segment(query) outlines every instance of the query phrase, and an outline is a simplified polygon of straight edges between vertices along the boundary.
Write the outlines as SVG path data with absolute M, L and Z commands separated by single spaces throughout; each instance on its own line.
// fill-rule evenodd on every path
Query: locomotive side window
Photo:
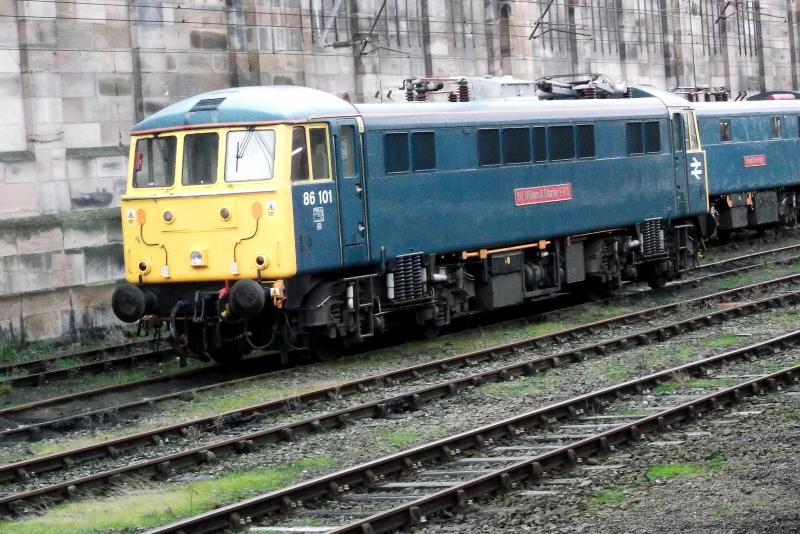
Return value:
M 549 159 L 552 161 L 573 159 L 575 156 L 574 130 L 573 126 L 553 126 L 548 128 L 548 149 Z
M 771 121 L 772 125 L 771 132 L 771 138 L 773 139 L 782 138 L 781 131 L 781 117 L 772 117 Z
M 482 129 L 478 131 L 478 142 L 479 164 L 481 166 L 499 165 L 501 161 L 500 146 L 500 138 L 498 129 Z
M 580 158 L 593 158 L 596 154 L 594 126 L 592 125 L 578 125 L 576 128 L 576 135 L 577 157 Z
M 312 169 L 312 175 L 314 180 L 325 180 L 330 178 L 330 174 L 327 137 L 327 130 L 323 127 L 309 128 L 309 133 L 311 149 Z
M 502 134 L 502 142 L 503 162 L 506 164 L 527 163 L 531 161 L 531 142 L 529 128 L 504 128 Z
M 225 180 L 227 182 L 237 182 L 272 179 L 274 173 L 275 147 L 275 130 L 249 130 L 247 131 L 232 131 L 227 134 Z
M 339 128 L 340 135 L 339 139 L 340 155 L 342 166 L 342 170 L 345 177 L 353 177 L 356 175 L 355 168 L 355 156 L 354 152 L 355 148 L 355 128 L 352 126 L 346 125 Z
M 413 132 L 411 139 L 413 166 L 413 171 L 428 170 L 436 169 L 435 136 L 433 132 Z
M 408 133 L 390 133 L 384 135 L 384 159 L 386 173 L 393 173 L 406 172 L 410 170 L 410 166 L 408 148 Z
M 720 122 L 720 142 L 730 142 L 732 139 L 731 119 L 721 119 Z
M 547 161 L 546 131 L 546 127 L 534 127 L 532 132 L 534 153 L 534 161 L 538 163 Z
M 133 187 L 137 188 L 156 187 L 170 187 L 174 184 L 175 164 L 177 140 L 174 136 L 141 139 L 136 142 L 133 173 Z
M 307 180 L 309 177 L 308 158 L 308 154 L 306 134 L 304 127 L 294 127 L 292 131 L 291 171 L 291 180 L 296 181 Z
M 644 123 L 644 137 L 645 151 L 648 153 L 657 153 L 661 152 L 661 141 L 660 122 L 656 121 L 649 121 Z
M 202 133 L 200 134 L 189 134 L 184 137 L 184 148 L 182 181 L 183 185 L 204 185 L 216 183 L 219 143 L 219 137 L 217 133 Z
M 641 122 L 630 122 L 626 124 L 626 135 L 627 151 L 628 155 L 643 154 L 644 152 L 643 133 L 642 124 Z

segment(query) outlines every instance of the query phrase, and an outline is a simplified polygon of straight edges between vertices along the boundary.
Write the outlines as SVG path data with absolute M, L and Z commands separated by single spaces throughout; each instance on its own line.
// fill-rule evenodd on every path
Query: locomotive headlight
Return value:
M 226 221 L 230 219 L 231 213 L 229 209 L 225 207 L 221 208 L 221 209 L 219 213 L 221 219 Z
M 202 267 L 206 265 L 206 257 L 203 251 L 195 250 L 190 253 L 189 260 L 191 266 L 196 267 Z
M 149 273 L 150 269 L 150 265 L 148 261 L 144 260 L 140 260 L 137 266 L 138 270 L 140 274 L 145 275 Z
M 174 214 L 170 211 L 165 211 L 163 214 L 163 220 L 168 224 L 172 223 L 174 219 Z

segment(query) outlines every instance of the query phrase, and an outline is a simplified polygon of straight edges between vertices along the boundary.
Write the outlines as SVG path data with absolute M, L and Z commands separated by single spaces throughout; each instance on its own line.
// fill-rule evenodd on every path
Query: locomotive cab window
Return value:
M 508 164 L 527 163 L 531 161 L 531 140 L 528 128 L 504 128 L 502 134 L 503 163 Z
M 159 187 L 171 187 L 174 183 L 175 166 L 177 139 L 173 136 L 142 139 L 137 140 L 135 147 L 133 171 L 133 188 Z
M 384 156 L 385 170 L 387 174 L 394 173 L 406 172 L 410 170 L 410 165 L 408 143 L 408 133 L 389 133 L 384 135 Z
M 549 159 L 553 161 L 573 159 L 575 155 L 574 128 L 571 126 L 553 126 L 548 128 L 548 149 Z
M 309 136 L 311 151 L 312 175 L 314 180 L 328 180 L 331 176 L 330 172 L 327 129 L 324 127 L 311 127 L 309 130 Z
M 777 139 L 782 137 L 781 130 L 781 117 L 771 117 L 771 139 Z
M 271 179 L 274 175 L 275 147 L 275 130 L 255 130 L 251 129 L 246 131 L 232 131 L 227 134 L 226 151 L 225 182 L 239 182 Z
M 731 119 L 721 119 L 720 122 L 720 142 L 729 142 L 732 140 L 732 136 Z
M 339 140 L 340 154 L 343 176 L 350 178 L 356 176 L 355 153 L 355 127 L 348 125 L 339 127 Z
M 182 178 L 183 185 L 206 185 L 216 183 L 219 143 L 219 137 L 217 133 L 201 133 L 199 134 L 189 134 L 184 137 L 183 167 Z
M 499 129 L 482 129 L 478 131 L 478 144 L 479 166 L 487 166 L 498 165 L 501 163 L 500 142 Z
M 300 181 L 309 179 L 308 156 L 308 150 L 305 129 L 302 127 L 294 127 L 292 131 L 291 171 L 291 181 Z

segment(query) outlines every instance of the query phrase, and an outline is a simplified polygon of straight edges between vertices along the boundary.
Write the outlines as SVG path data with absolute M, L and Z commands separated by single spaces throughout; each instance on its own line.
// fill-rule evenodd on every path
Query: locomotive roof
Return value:
M 494 124 L 499 122 L 550 121 L 567 122 L 601 118 L 650 117 L 662 117 L 666 115 L 666 108 L 663 102 L 656 98 L 592 100 L 574 100 L 544 101 L 533 99 L 516 98 L 504 100 L 458 103 L 412 103 L 390 104 L 361 104 L 355 106 L 362 114 L 367 127 L 382 129 L 402 126 L 409 127 L 419 126 L 423 127 L 472 125 L 477 124 Z
M 355 116 L 357 112 L 352 104 L 331 94 L 313 89 L 299 86 L 249 86 L 212 91 L 184 99 L 161 110 L 140 122 L 133 129 L 133 134 L 156 130 L 207 126 L 215 124 L 282 122 L 305 120 L 316 117 L 341 116 Z
M 132 134 L 218 125 L 303 121 L 318 118 L 362 115 L 366 124 L 371 128 L 382 129 L 401 127 L 430 127 L 453 126 L 536 120 L 567 122 L 606 118 L 634 118 L 662 117 L 666 115 L 666 105 L 686 106 L 690 104 L 674 95 L 649 88 L 635 89 L 637 98 L 594 100 L 567 100 L 545 101 L 520 97 L 505 99 L 459 103 L 428 103 L 352 104 L 332 94 L 300 86 L 250 86 L 212 91 L 184 99 L 161 110 L 134 126 Z
M 794 100 L 775 100 L 773 101 L 763 100 L 757 101 L 742 101 L 716 102 L 710 103 L 704 102 L 694 103 L 698 116 L 731 116 L 745 114 L 765 114 L 786 113 L 800 113 L 800 101 Z

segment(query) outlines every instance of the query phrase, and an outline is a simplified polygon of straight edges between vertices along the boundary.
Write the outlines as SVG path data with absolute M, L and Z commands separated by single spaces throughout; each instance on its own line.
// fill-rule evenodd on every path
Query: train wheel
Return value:
M 653 275 L 653 276 L 648 277 L 647 282 L 649 286 L 653 289 L 662 289 L 667 286 L 668 281 L 666 277 L 662 276 Z
M 209 351 L 209 356 L 217 363 L 223 365 L 231 365 L 240 361 L 244 354 L 235 343 L 222 343 L 224 344 L 220 347 Z
M 435 339 L 439 334 L 441 330 L 441 326 L 435 325 L 423 325 L 420 330 L 420 335 L 423 339 L 428 340 Z

